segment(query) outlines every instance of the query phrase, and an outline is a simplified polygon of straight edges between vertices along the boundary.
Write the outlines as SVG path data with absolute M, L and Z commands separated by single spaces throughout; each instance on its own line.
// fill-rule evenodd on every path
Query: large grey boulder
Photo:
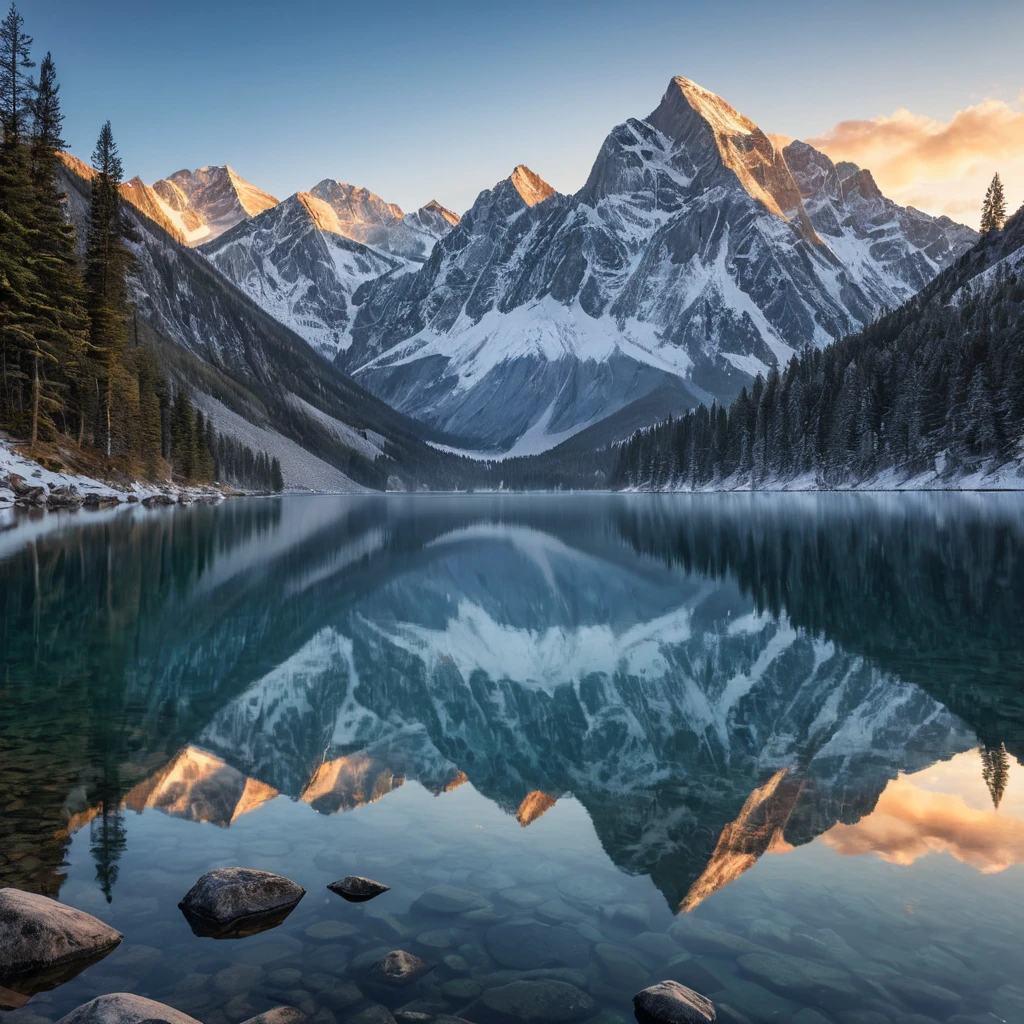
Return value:
M 214 869 L 202 876 L 187 893 L 179 905 L 196 934 L 224 938 L 252 934 L 280 924 L 304 896 L 306 890 L 286 877 L 261 870 L 237 867 Z
M 463 1013 L 467 1019 L 482 1024 L 516 1024 L 521 1021 L 527 1024 L 560 1024 L 585 1020 L 598 1013 L 598 1006 L 593 998 L 576 986 L 558 980 L 518 980 L 486 991 Z
M 374 880 L 359 876 L 348 876 L 327 885 L 328 889 L 350 902 L 366 902 L 385 892 L 389 891 L 390 887 Z
M 145 1022 L 151 1024 L 199 1024 L 194 1018 L 165 1004 L 129 993 L 114 993 L 100 996 L 76 1008 L 60 1020 L 57 1024 L 141 1024 Z
M 716 1020 L 715 1006 L 710 1000 L 691 989 L 670 979 L 644 989 L 634 996 L 634 1014 L 639 1024 L 710 1024 Z
M 122 941 L 123 935 L 93 916 L 43 896 L 11 888 L 0 889 L 0 986 L 28 995 L 54 987 L 70 979 L 86 967 L 107 955 Z

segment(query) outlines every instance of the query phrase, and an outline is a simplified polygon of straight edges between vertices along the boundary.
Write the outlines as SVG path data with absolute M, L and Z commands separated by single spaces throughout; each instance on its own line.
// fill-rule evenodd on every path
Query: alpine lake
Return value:
M 633 1019 L 632 995 L 651 983 L 672 978 L 711 998 L 724 1024 L 1022 1024 L 1024 1010 L 1024 496 L 1012 494 L 290 496 L 156 510 L 120 509 L 4 519 L 0 548 L 0 884 L 53 897 L 123 931 L 122 945 L 72 979 L 0 1015 L 3 1024 L 49 1024 L 98 994 L 129 991 L 167 1003 L 207 1024 L 236 1024 L 278 1004 L 299 1007 L 313 1024 L 410 1024 L 443 1015 L 485 1024 L 622 1024 Z M 234 940 L 195 936 L 177 904 L 203 872 L 232 865 L 283 873 L 307 893 L 277 927 Z M 415 983 L 386 993 L 363 982 L 365 964 L 399 948 L 437 965 Z M 345 875 L 366 875 L 392 888 L 368 903 L 347 903 L 325 887 Z

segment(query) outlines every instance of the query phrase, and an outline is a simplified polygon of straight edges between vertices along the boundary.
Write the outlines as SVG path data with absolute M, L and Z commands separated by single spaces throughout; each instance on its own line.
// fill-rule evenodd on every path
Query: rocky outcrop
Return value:
M 0 986 L 25 995 L 43 991 L 63 983 L 108 954 L 122 941 L 122 934 L 91 915 L 67 906 L 47 897 L 10 888 L 0 889 Z
M 219 936 L 251 934 L 279 924 L 294 908 L 305 894 L 305 890 L 286 877 L 260 870 L 237 867 L 214 869 L 202 876 L 178 905 L 197 934 Z

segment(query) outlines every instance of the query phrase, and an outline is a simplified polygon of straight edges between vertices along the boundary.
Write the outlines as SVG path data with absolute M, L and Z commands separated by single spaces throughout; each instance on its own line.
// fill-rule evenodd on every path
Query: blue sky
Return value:
M 683 74 L 719 93 L 769 132 L 810 138 L 843 120 L 873 118 L 901 107 L 939 121 L 987 97 L 1015 102 L 1024 89 L 1024 3 L 1015 0 L 825 3 L 722 2 L 702 5 L 658 0 L 576 3 L 530 0 L 501 4 L 452 0 L 429 4 L 402 0 L 350 3 L 177 0 L 172 4 L 119 0 L 19 0 L 38 55 L 52 50 L 62 84 L 70 149 L 87 159 L 101 121 L 111 118 L 129 176 L 137 173 L 149 182 L 183 167 L 225 162 L 279 199 L 329 176 L 363 185 L 408 209 L 434 198 L 461 213 L 477 195 L 522 161 L 563 192 L 579 188 L 608 129 L 630 116 L 644 116 L 656 106 L 672 74 Z

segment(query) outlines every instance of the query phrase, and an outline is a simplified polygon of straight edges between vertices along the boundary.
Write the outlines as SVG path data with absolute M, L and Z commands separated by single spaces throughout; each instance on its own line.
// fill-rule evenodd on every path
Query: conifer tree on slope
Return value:
M 984 235 L 1002 228 L 1006 220 L 1007 212 L 1004 188 L 1000 177 L 997 171 L 994 176 L 987 190 L 983 205 L 980 231 Z
M 33 261 L 44 305 L 40 308 L 32 359 L 32 408 L 30 441 L 35 445 L 42 425 L 51 435 L 55 428 L 53 417 L 67 408 L 67 381 L 81 385 L 84 376 L 82 364 L 87 342 L 88 318 L 80 266 L 76 251 L 74 229 L 64 216 L 63 197 L 56 184 L 57 153 L 65 144 L 61 136 L 63 117 L 60 109 L 59 88 L 51 55 L 47 53 L 41 64 L 33 105 L 33 118 L 29 154 L 32 191 L 31 225 L 33 234 Z
M 121 358 L 127 344 L 127 329 L 129 316 L 127 279 L 132 257 L 121 241 L 121 199 L 119 191 L 123 170 L 109 120 L 102 127 L 93 156 L 96 176 L 92 179 L 90 221 L 85 260 L 85 275 L 90 323 L 89 338 L 90 354 L 96 363 L 99 394 L 99 417 L 102 423 L 106 454 L 109 458 L 113 453 L 112 410 Z
M 32 201 L 24 141 L 29 118 L 32 83 L 29 74 L 34 65 L 30 56 L 31 38 L 25 34 L 21 17 L 13 4 L 0 24 L 0 177 L 0 389 L 0 418 L 11 424 L 23 411 L 22 394 L 23 373 L 21 365 L 23 352 L 31 346 L 33 337 L 33 301 L 39 284 L 31 270 L 31 243 L 28 226 L 28 212 Z

